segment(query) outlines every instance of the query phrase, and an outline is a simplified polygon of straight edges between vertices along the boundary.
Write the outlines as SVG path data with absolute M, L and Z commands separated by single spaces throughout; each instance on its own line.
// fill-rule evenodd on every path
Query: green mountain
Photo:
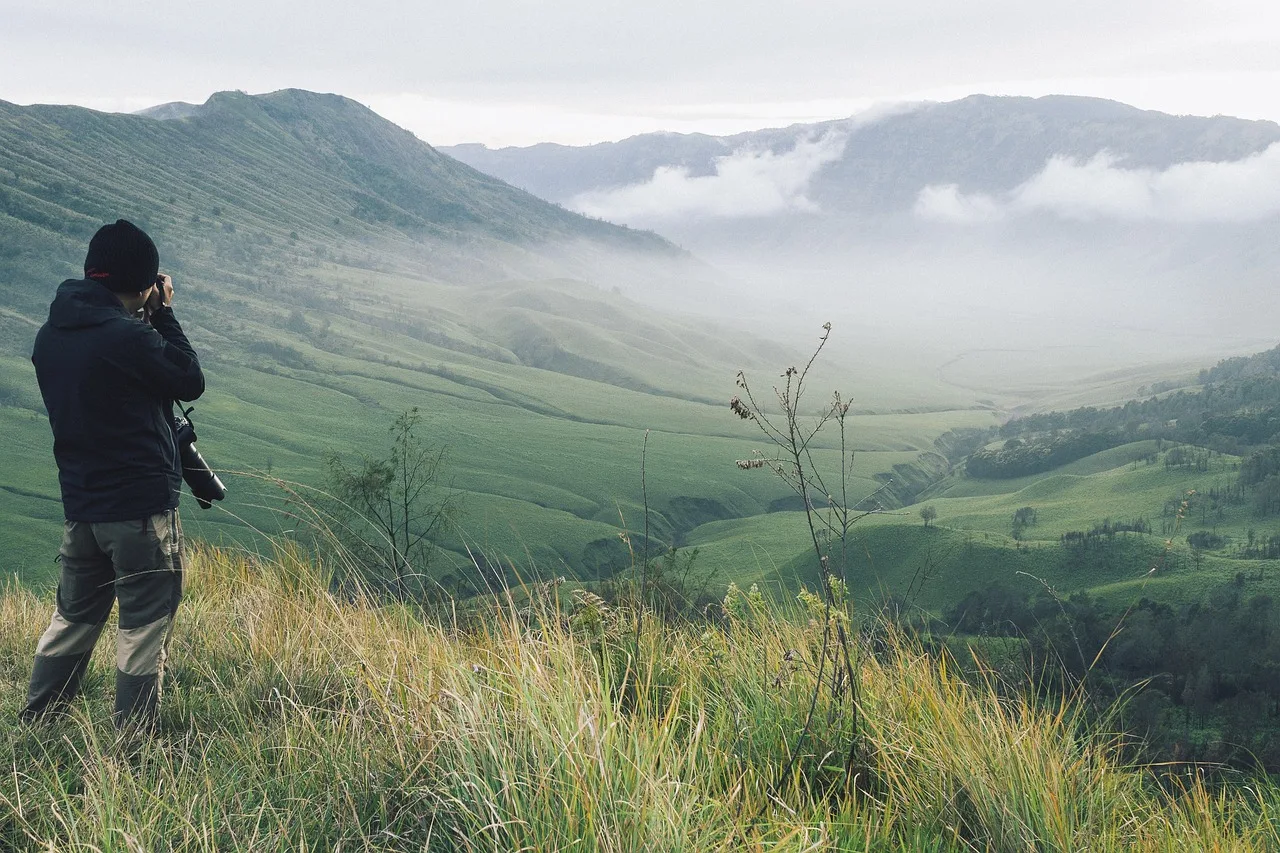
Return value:
M 105 114 L 74 107 L 20 107 L 0 101 L 0 232 L 4 246 L 0 282 L 17 282 L 30 273 L 52 274 L 61 256 L 71 257 L 102 220 L 125 214 L 155 231 L 169 249 L 169 257 L 189 263 L 202 255 L 249 277 L 259 274 L 257 246 L 285 243 L 293 252 L 272 251 L 272 258 L 301 266 L 311 257 L 345 253 L 367 264 L 455 280 L 482 278 L 535 268 L 544 272 L 586 272 L 549 257 L 549 248 L 566 243 L 673 258 L 681 254 L 659 238 L 580 217 L 462 165 L 356 103 L 338 96 L 288 90 L 262 96 L 220 92 L 201 106 L 164 120 L 140 115 Z
M 442 582 L 479 589 L 494 576 L 608 580 L 667 544 L 700 554 L 661 561 L 660 571 L 765 587 L 817 586 L 810 526 L 795 495 L 761 463 L 778 449 L 726 406 L 740 368 L 768 412 L 773 390 L 809 357 L 743 331 L 646 307 L 618 292 L 711 287 L 705 268 L 655 236 L 576 216 L 460 165 L 351 101 L 302 91 L 256 97 L 222 93 L 200 107 L 168 105 L 142 116 L 105 115 L 75 108 L 0 106 L 0 458 L 0 547 L 19 582 L 47 586 L 62 520 L 47 426 L 28 359 L 31 341 L 58 280 L 77 273 L 88 237 L 101 222 L 125 215 L 151 230 L 178 285 L 178 311 L 209 372 L 209 391 L 196 407 L 201 447 L 230 485 L 230 498 L 206 513 L 184 503 L 188 535 L 250 550 L 238 572 L 273 571 L 252 553 L 284 538 L 313 539 L 308 503 L 318 501 L 329 452 L 352 464 L 385 454 L 396 415 L 417 407 L 422 437 L 445 452 L 442 483 L 460 500 L 432 570 Z M 1274 453 L 1245 457 L 1177 447 L 1154 431 L 1178 405 L 1191 413 L 1209 397 L 1178 398 L 1171 383 L 1148 412 L 1081 413 L 1126 442 L 1047 471 L 984 481 L 952 463 L 997 434 L 1003 412 L 949 372 L 893 354 L 894 372 L 855 369 L 824 352 L 797 426 L 806 435 L 839 389 L 850 403 L 845 440 L 831 427 L 805 441 L 805 464 L 830 478 L 813 498 L 829 523 L 828 495 L 886 509 L 859 520 L 838 555 L 861 613 L 880 595 L 894 595 L 913 616 L 1004 638 L 1007 611 L 1044 621 L 1093 614 L 1073 644 L 1083 660 L 1106 635 L 1096 602 L 1119 611 L 1146 597 L 1138 608 L 1147 639 L 1116 645 L 1130 651 L 1105 663 L 1147 679 L 1134 660 L 1160 631 L 1178 632 L 1178 649 L 1204 645 L 1191 617 L 1231 612 L 1232 625 L 1274 624 L 1254 617 L 1280 592 L 1280 497 L 1262 507 L 1245 489 L 1280 481 Z M 1274 436 L 1274 354 L 1223 363 L 1200 377 L 1236 407 L 1193 422 L 1252 450 Z M 1221 659 L 1183 658 L 1154 715 L 1180 713 L 1181 696 L 1230 701 L 1197 680 Z M 1056 383 L 1074 404 L 1126 396 L 1117 389 L 1171 379 L 1170 373 L 1143 372 Z M 216 587 L 226 567 L 198 558 L 192 574 Z M 1230 678 L 1257 678 L 1256 654 Z M 926 516 L 909 503 L 923 495 L 935 512 Z M 833 342 L 857 337 L 836 321 Z M 775 312 L 764 323 L 795 322 Z

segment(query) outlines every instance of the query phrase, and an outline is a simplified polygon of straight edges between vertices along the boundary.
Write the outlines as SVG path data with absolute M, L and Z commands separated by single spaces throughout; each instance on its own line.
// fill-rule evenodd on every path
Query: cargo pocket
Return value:
M 181 598 L 183 582 L 183 564 L 181 527 L 177 510 L 171 510 L 151 516 L 148 520 L 149 532 L 159 553 L 161 566 L 174 574 L 174 583 L 172 609 L 175 610 Z

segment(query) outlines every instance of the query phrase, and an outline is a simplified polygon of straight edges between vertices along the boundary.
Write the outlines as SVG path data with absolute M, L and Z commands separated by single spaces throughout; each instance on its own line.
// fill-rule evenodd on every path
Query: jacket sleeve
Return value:
M 205 387 L 204 377 L 196 354 L 171 309 L 163 308 L 151 315 L 151 327 L 139 323 L 132 370 L 144 384 L 160 395 L 174 400 L 191 401 L 200 397 Z

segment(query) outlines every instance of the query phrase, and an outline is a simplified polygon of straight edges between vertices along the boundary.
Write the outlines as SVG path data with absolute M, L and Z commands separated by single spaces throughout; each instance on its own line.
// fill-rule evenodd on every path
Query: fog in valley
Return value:
M 651 307 L 703 314 L 785 342 L 808 341 L 824 320 L 837 325 L 832 347 L 849 366 L 927 374 L 960 392 L 1028 402 L 1082 378 L 1120 370 L 1182 376 L 1224 357 L 1274 347 L 1280 303 L 1275 277 L 1280 227 L 1280 145 L 1274 124 L 1160 116 L 1090 99 L 985 99 L 983 117 L 966 115 L 958 104 L 902 106 L 836 122 L 720 138 L 659 134 L 585 148 L 551 146 L 478 152 L 473 145 L 444 150 L 586 215 L 656 232 L 691 253 L 682 272 L 640 275 L 624 260 L 623 291 Z M 945 110 L 961 138 L 917 136 L 918 150 L 891 147 L 903 137 L 886 124 L 933 110 L 911 129 Z M 1093 119 L 1091 112 L 1113 119 L 1110 138 L 1129 145 L 1129 151 L 1111 149 L 1075 128 Z M 1015 123 L 1024 114 L 1048 115 L 1066 127 L 1023 132 Z

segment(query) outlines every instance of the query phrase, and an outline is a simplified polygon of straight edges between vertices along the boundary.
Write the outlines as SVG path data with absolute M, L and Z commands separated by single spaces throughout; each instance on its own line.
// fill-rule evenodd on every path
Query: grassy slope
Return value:
M 735 469 L 733 462 L 764 446 L 719 403 L 702 402 L 716 393 L 715 373 L 724 377 L 720 397 L 732 389 L 732 365 L 759 364 L 765 356 L 720 342 L 712 332 L 697 333 L 610 295 L 580 285 L 515 283 L 486 289 L 488 296 L 540 294 L 579 305 L 566 322 L 628 308 L 632 326 L 656 331 L 616 353 L 594 352 L 595 364 L 649 378 L 643 391 L 516 363 L 483 327 L 471 326 L 462 351 L 383 328 L 365 313 L 332 318 L 324 340 L 278 327 L 287 319 L 278 315 L 224 322 L 197 302 L 189 315 L 192 338 L 209 361 L 210 389 L 194 414 L 205 455 L 229 475 L 232 500 L 207 513 L 193 509 L 187 514 L 194 536 L 245 539 L 242 521 L 271 533 L 295 526 L 262 507 L 280 506 L 282 494 L 262 474 L 318 485 L 325 450 L 381 452 L 394 413 L 419 406 L 427 439 L 448 447 L 450 480 L 464 496 L 462 516 L 448 544 L 455 552 L 478 547 L 493 557 L 560 573 L 582 571 L 584 549 L 592 542 L 616 540 L 619 529 L 642 530 L 640 459 L 645 429 L 651 429 L 647 459 L 647 481 L 654 534 L 669 540 L 673 498 L 694 497 L 715 501 L 724 516 L 761 514 L 786 492 L 778 483 Z M 5 528 L 3 537 L 29 577 L 38 582 L 57 540 L 56 515 L 46 504 L 57 495 L 46 423 L 20 407 L 0 408 L 11 427 L 4 435 L 22 464 L 0 471 L 0 485 L 47 499 L 29 507 L 12 491 L 2 493 L 12 516 L 30 519 Z M 913 459 L 938 434 L 955 423 L 989 424 L 991 412 L 974 411 L 851 417 L 857 438 L 856 487 L 874 490 L 872 475 Z M 17 355 L 0 358 L 0 387 L 11 388 L 16 406 L 38 407 L 29 360 Z M 417 301 L 403 303 L 401 317 L 463 309 L 468 301 L 447 286 L 419 283 Z M 400 294 L 411 282 L 370 272 L 364 296 L 371 307 Z M 293 351 L 285 362 L 244 350 L 255 341 L 270 341 Z M 303 310 L 304 318 L 318 329 L 325 315 Z M 577 338 L 564 333 L 556 339 L 571 348 Z
M 861 657 L 859 780 L 872 797 L 847 782 L 840 761 L 850 743 L 849 716 L 825 696 L 791 775 L 784 771 L 807 712 L 822 632 L 802 615 L 747 609 L 720 629 L 670 629 L 648 622 L 637 640 L 630 615 L 587 604 L 557 610 L 549 601 L 533 606 L 535 625 L 506 609 L 461 631 L 400 612 L 332 598 L 314 570 L 293 560 L 251 561 L 203 551 L 188 568 L 193 581 L 173 638 L 161 734 L 151 741 L 117 737 L 107 720 L 113 656 L 98 655 L 71 716 L 45 727 L 8 726 L 0 738 L 0 844 L 11 850 L 185 849 L 510 850 L 514 849 L 683 850 L 1268 850 L 1280 843 L 1275 817 L 1280 794 L 1266 779 L 1211 794 L 1194 780 L 1162 787 L 1116 759 L 1114 742 L 1068 707 L 1036 708 L 963 683 L 946 667 L 884 637 L 880 655 Z M 0 714 L 16 714 L 34 641 L 51 604 L 22 588 L 0 593 Z
M 852 532 L 847 563 L 852 586 L 866 594 L 910 595 L 915 604 L 937 611 L 969 592 L 996 582 L 1035 593 L 1045 583 L 1064 594 L 1085 589 L 1125 604 L 1144 595 L 1171 602 L 1192 600 L 1243 572 L 1251 590 L 1280 594 L 1279 562 L 1231 559 L 1231 548 L 1195 559 L 1184 538 L 1196 530 L 1214 530 L 1240 544 L 1252 528 L 1261 536 L 1280 534 L 1280 522 L 1256 520 L 1248 506 L 1225 507 L 1221 513 L 1211 511 L 1205 495 L 1212 486 L 1223 486 L 1235 480 L 1234 457 L 1216 457 L 1208 471 L 1195 472 L 1139 461 L 1155 448 L 1150 441 L 1113 448 L 1043 475 L 1002 481 L 978 481 L 959 477 L 941 484 L 927 502 L 938 510 L 937 522 L 925 529 L 915 507 L 862 519 Z M 807 527 L 802 513 L 779 513 L 767 517 L 721 521 L 698 528 L 688 536 L 688 545 L 700 547 L 699 560 L 725 580 L 793 588 L 797 577 L 814 587 L 816 562 L 811 547 L 806 549 Z M 1063 532 L 1087 530 L 1107 519 L 1127 521 L 1144 516 L 1152 526 L 1152 534 L 1120 533 L 1083 555 L 1074 555 L 1057 544 Z M 1038 510 L 1039 524 L 1026 529 L 1021 544 L 1010 537 L 1013 512 L 1028 505 Z M 1195 490 L 1182 519 L 1177 519 L 1178 504 Z

